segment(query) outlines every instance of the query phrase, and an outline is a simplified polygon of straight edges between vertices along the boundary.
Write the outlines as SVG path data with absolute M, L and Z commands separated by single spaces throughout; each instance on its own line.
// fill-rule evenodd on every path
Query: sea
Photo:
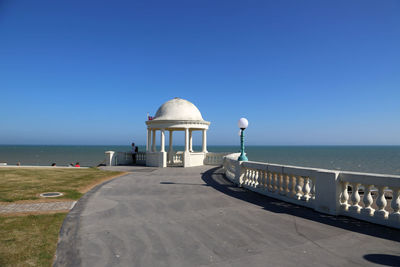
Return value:
M 349 171 L 390 174 L 400 175 L 400 146 L 246 146 L 246 153 L 250 161 L 254 161 L 297 166 Z M 0 145 L 0 163 L 7 163 L 7 165 L 33 165 L 50 166 L 53 162 L 60 166 L 66 166 L 69 164 L 79 162 L 81 166 L 97 166 L 105 162 L 105 151 L 130 151 L 130 146 L 116 146 L 112 145 L 98 146 L 84 146 L 26 145 Z M 239 152 L 239 146 L 207 146 L 208 152 Z M 182 146 L 174 146 L 175 151 L 184 150 Z M 145 151 L 145 146 L 139 146 L 139 151 Z M 200 146 L 194 146 L 194 150 L 201 150 Z

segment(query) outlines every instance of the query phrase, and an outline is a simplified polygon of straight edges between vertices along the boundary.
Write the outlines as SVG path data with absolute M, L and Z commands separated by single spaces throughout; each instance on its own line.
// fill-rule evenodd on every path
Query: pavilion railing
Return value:
M 183 151 L 174 151 L 172 152 L 168 152 L 167 155 L 167 165 L 170 166 L 183 166 L 183 159 L 184 161 Z
M 224 156 L 225 156 L 231 153 L 220 153 L 208 152 L 205 157 L 204 161 L 204 165 L 222 165 L 223 163 Z
M 226 178 L 239 186 L 264 195 L 295 204 L 311 208 L 317 211 L 333 215 L 343 215 L 400 229 L 400 176 L 365 173 L 359 173 L 310 168 L 255 162 L 241 162 L 237 160 L 239 154 L 231 154 L 224 157 L 223 164 Z
M 121 165 L 129 165 L 133 164 L 133 161 L 132 152 L 121 152 L 107 151 L 106 154 L 106 160 L 105 158 L 106 165 L 110 165 L 114 166 Z M 136 155 L 136 164 L 139 165 L 145 165 L 146 163 L 146 152 L 137 152 Z

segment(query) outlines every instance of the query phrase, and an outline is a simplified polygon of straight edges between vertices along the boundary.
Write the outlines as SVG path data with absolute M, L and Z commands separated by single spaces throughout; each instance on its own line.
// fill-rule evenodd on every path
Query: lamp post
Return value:
M 246 118 L 242 118 L 238 121 L 238 125 L 241 130 L 240 138 L 241 142 L 241 153 L 238 159 L 238 161 L 248 161 L 248 159 L 245 154 L 244 149 L 244 131 L 248 126 L 248 120 Z

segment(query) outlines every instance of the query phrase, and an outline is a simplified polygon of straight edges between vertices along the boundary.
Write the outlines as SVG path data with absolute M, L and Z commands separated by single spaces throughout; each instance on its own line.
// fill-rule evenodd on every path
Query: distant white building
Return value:
M 174 98 L 164 103 L 157 111 L 155 117 L 146 121 L 147 129 L 146 162 L 146 166 L 160 167 L 175 166 L 180 166 L 187 167 L 203 165 L 207 154 L 207 132 L 210 122 L 204 120 L 198 108 L 192 103 L 186 100 L 179 98 Z M 184 151 L 174 151 L 173 146 L 173 133 L 177 131 L 185 131 L 185 147 Z M 193 151 L 193 131 L 202 131 L 202 147 L 201 151 Z M 165 132 L 169 130 L 169 148 L 167 152 L 165 149 Z M 157 152 L 156 145 L 156 139 L 157 131 L 160 131 L 160 148 Z

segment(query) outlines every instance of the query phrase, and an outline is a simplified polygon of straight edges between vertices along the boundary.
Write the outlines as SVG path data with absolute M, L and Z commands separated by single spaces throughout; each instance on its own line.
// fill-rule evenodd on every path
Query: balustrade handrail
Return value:
M 376 185 L 395 186 L 400 186 L 399 182 L 400 176 L 396 175 L 381 174 L 369 173 L 353 172 L 341 171 L 338 179 L 341 181 L 345 181 L 364 184 L 368 183 Z

